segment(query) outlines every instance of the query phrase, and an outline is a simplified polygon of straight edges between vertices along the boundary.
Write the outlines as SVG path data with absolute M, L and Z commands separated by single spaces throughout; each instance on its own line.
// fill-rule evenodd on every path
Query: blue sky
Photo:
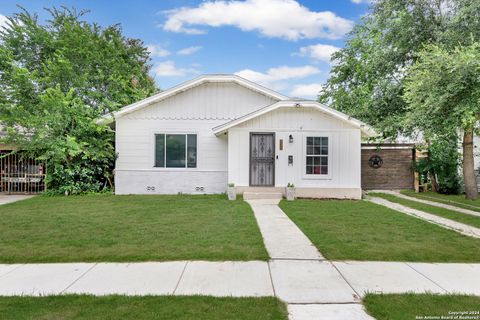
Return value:
M 127 36 L 142 39 L 152 52 L 152 75 L 160 88 L 165 89 L 202 74 L 211 73 L 235 73 L 290 96 L 309 98 L 314 98 L 320 87 L 328 77 L 330 66 L 329 55 L 344 44 L 346 34 L 368 9 L 368 0 L 327 0 L 305 1 L 286 0 L 204 1 L 193 0 L 131 1 L 65 0 L 61 1 L 23 0 L 0 0 L 0 25 L 3 17 L 18 11 L 17 4 L 32 12 L 37 12 L 42 20 L 49 16 L 42 8 L 62 5 L 91 11 L 85 18 L 89 21 L 94 21 L 104 26 L 119 23 Z

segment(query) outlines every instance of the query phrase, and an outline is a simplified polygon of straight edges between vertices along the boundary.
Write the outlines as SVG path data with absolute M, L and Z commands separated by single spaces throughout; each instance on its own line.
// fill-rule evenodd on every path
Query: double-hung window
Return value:
M 197 134 L 155 134 L 155 167 L 166 168 L 197 168 Z
M 310 136 L 306 136 L 306 161 L 305 174 L 314 176 L 317 175 L 328 175 L 329 171 L 328 161 L 329 149 L 329 137 Z

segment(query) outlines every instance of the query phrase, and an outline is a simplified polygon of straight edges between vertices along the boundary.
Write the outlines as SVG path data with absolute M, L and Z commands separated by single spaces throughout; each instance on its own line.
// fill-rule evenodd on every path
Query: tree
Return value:
M 463 136 L 463 175 L 467 199 L 476 199 L 478 195 L 474 167 L 473 139 L 476 126 L 480 118 L 480 43 L 476 42 L 468 46 L 459 46 L 452 50 L 436 45 L 429 45 L 419 55 L 418 60 L 410 69 L 405 82 L 405 90 L 404 97 L 408 105 L 408 114 L 406 120 L 407 126 L 421 128 L 427 137 L 436 135 L 440 133 L 451 133 L 461 129 Z
M 476 0 L 377 0 L 372 3 L 370 12 L 364 16 L 349 34 L 344 48 L 333 54 L 332 59 L 334 63 L 330 72 L 330 76 L 320 95 L 319 100 L 366 122 L 375 127 L 387 137 L 396 137 L 398 133 L 403 131 L 402 120 L 407 112 L 406 103 L 403 99 L 404 79 L 409 67 L 414 64 L 419 53 L 425 45 L 433 43 L 443 44 L 451 48 L 460 44 L 467 45 L 471 38 L 480 40 L 480 1 Z
M 375 127 L 388 138 L 394 138 L 400 133 L 412 134 L 412 127 L 406 127 L 404 121 L 409 111 L 408 102 L 404 100 L 405 80 L 411 66 L 415 64 L 419 57 L 419 53 L 426 45 L 437 44 L 451 49 L 459 45 L 469 45 L 473 39 L 478 42 L 480 38 L 480 1 L 476 0 L 377 0 L 372 3 L 371 11 L 356 25 L 349 35 L 345 47 L 331 56 L 334 63 L 329 78 L 319 98 L 321 102 L 329 103 L 334 107 L 366 122 Z M 446 135 L 442 133 L 430 140 L 435 140 L 439 137 L 452 137 L 451 133 Z M 439 169 L 444 167 L 440 162 L 430 167 Z M 422 132 L 424 128 L 416 127 L 417 132 Z
M 406 70 L 415 62 L 416 55 L 426 43 L 439 41 L 440 36 L 445 28 L 446 13 L 442 9 L 442 5 L 448 1 L 412 0 L 379 0 L 372 4 L 371 12 L 364 17 L 354 28 L 348 37 L 345 47 L 332 56 L 333 66 L 331 70 L 330 77 L 320 96 L 320 101 L 330 103 L 333 107 L 360 119 L 374 126 L 388 137 L 394 137 L 402 130 L 401 121 L 406 111 L 406 104 L 402 97 L 403 93 L 403 81 Z
M 101 190 L 108 182 L 115 157 L 112 131 L 108 126 L 96 124 L 96 119 L 119 108 L 151 95 L 156 89 L 154 82 L 148 74 L 150 66 L 148 53 L 141 40 L 123 37 L 120 25 L 104 27 L 82 20 L 87 12 L 63 7 L 47 9 L 52 18 L 44 24 L 39 23 L 38 16 L 23 9 L 9 18 L 7 27 L 0 31 L 0 122 L 8 131 L 7 142 L 16 144 L 23 151 L 47 162 L 49 188 L 59 192 L 77 193 Z
M 421 159 L 415 163 L 415 170 L 429 178 L 431 182 L 433 191 L 446 194 L 458 194 L 461 190 L 461 183 L 458 171 L 459 161 L 459 153 L 457 141 L 458 141 L 457 133 L 453 132 L 444 136 L 437 134 L 433 137 L 430 137 L 428 141 L 428 152 L 427 157 Z

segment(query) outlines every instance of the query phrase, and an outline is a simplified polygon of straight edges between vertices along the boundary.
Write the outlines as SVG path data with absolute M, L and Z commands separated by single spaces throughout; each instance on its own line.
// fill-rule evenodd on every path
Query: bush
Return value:
M 428 157 L 417 162 L 415 168 L 420 174 L 432 177 L 435 177 L 437 185 L 437 192 L 445 194 L 459 194 L 462 190 L 462 185 L 459 173 L 460 161 L 457 142 L 458 143 L 457 136 L 456 136 L 444 137 L 438 137 L 430 142 L 428 149 Z

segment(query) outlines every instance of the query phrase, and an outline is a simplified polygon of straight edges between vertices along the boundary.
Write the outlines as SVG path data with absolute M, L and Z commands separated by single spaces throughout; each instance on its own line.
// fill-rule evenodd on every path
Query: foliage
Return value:
M 460 161 L 458 151 L 457 136 L 442 138 L 437 138 L 430 142 L 428 149 L 428 157 L 421 159 L 416 163 L 415 168 L 420 174 L 429 174 L 436 177 L 436 181 L 438 185 L 438 192 L 445 194 L 458 194 L 461 190 L 461 180 L 459 176 L 458 167 Z
M 420 132 L 424 133 L 427 139 L 434 139 L 464 129 L 463 174 L 466 196 L 470 199 L 477 197 L 477 193 L 473 163 L 473 127 L 478 119 L 478 112 L 475 106 L 479 103 L 478 94 L 478 47 L 475 43 L 480 40 L 480 0 L 379 0 L 372 3 L 372 9 L 352 31 L 344 48 L 333 55 L 334 65 L 331 72 L 331 76 L 319 98 L 322 102 L 330 102 L 333 106 L 373 125 L 387 137 L 395 137 L 400 133 L 410 134 Z
M 140 40 L 123 37 L 120 25 L 104 27 L 82 20 L 86 12 L 65 8 L 47 9 L 52 18 L 41 25 L 36 14 L 31 14 L 23 9 L 9 18 L 8 26 L 0 31 L 0 119 L 8 134 L 5 142 L 13 143 L 26 152 L 46 162 L 49 188 L 60 193 L 80 193 L 100 190 L 108 186 L 115 157 L 113 143 L 113 132 L 109 127 L 95 122 L 99 117 L 151 94 L 157 89 L 148 73 L 150 67 L 148 53 Z
M 452 50 L 436 45 L 429 45 L 419 53 L 418 61 L 411 67 L 405 81 L 405 90 L 404 97 L 408 104 L 408 112 L 405 122 L 408 128 L 421 128 L 427 138 L 434 137 L 444 134 L 450 134 L 460 129 L 464 132 L 463 147 L 463 169 L 466 195 L 470 199 L 475 198 L 477 194 L 476 180 L 474 174 L 473 151 L 473 131 L 480 117 L 480 42 L 474 42 L 470 45 L 456 47 Z M 436 161 L 446 161 L 440 157 L 446 155 L 441 145 L 436 151 L 439 156 Z
M 422 126 L 424 133 L 428 136 L 437 134 L 454 132 L 459 128 L 466 130 L 473 129 L 479 119 L 480 109 L 480 55 L 480 42 L 475 42 L 468 46 L 461 46 L 451 50 L 435 45 L 427 46 L 419 55 L 419 61 L 411 67 L 410 71 L 405 84 L 406 88 L 404 96 L 409 105 L 408 110 L 407 125 L 414 127 Z
M 405 75 L 418 58 L 417 54 L 429 43 L 443 44 L 450 47 L 460 44 L 467 44 L 473 36 L 474 40 L 480 38 L 480 2 L 475 0 L 381 0 L 373 2 L 371 11 L 352 30 L 344 48 L 333 55 L 332 59 L 335 63 L 332 68 L 330 77 L 320 97 L 320 101 L 330 103 L 335 107 L 374 126 L 388 136 L 395 136 L 404 130 L 402 121 L 407 111 L 407 104 L 403 98 Z

